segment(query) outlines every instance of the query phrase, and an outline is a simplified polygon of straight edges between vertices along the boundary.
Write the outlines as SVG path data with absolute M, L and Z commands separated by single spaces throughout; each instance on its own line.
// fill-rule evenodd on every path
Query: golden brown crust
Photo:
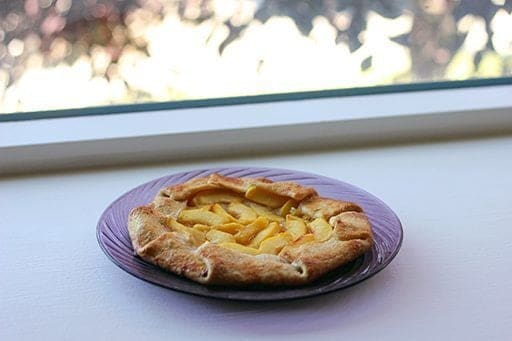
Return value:
M 344 212 L 338 215 L 332 217 L 329 221 L 330 225 L 334 227 L 334 232 L 339 240 L 346 241 L 356 239 L 373 241 L 373 236 L 370 225 L 366 217 L 363 213 L 359 212 L 351 212 Z
M 205 243 L 200 248 L 198 253 L 203 257 L 208 264 L 209 270 L 209 275 L 201 282 L 222 285 L 248 285 L 252 284 L 277 285 L 295 285 L 305 283 L 307 279 L 302 272 L 280 257 L 272 255 L 261 255 L 253 256 L 227 249 L 215 244 L 209 243 Z
M 177 201 L 169 198 L 157 196 L 154 200 L 152 207 L 160 214 L 165 216 L 174 218 L 176 219 L 180 211 L 186 207 L 186 202 Z
M 142 206 L 134 209 L 130 214 L 128 221 L 128 230 L 135 251 L 138 253 L 140 249 L 149 243 L 168 231 L 165 227 L 162 221 L 162 216 L 150 206 Z
M 142 248 L 138 250 L 138 254 L 144 259 L 149 261 L 154 264 L 180 275 L 197 280 L 200 280 L 208 274 L 208 270 L 203 258 L 197 255 L 194 248 L 191 247 L 186 239 L 174 232 L 168 232 L 161 235 L 151 242 L 147 244 Z
M 352 261 L 364 253 L 372 244 L 358 239 L 347 241 L 340 241 L 333 238 L 321 243 L 318 242 L 305 244 L 304 245 L 288 247 L 283 250 L 280 255 L 290 262 L 294 262 L 303 269 L 305 275 L 309 281 L 315 280 L 322 275 Z
M 359 206 L 353 203 L 332 199 L 327 198 L 323 198 L 315 196 L 308 199 L 300 203 L 299 208 L 303 214 L 316 218 L 325 218 L 323 219 L 328 220 L 332 217 L 340 213 L 350 211 L 361 212 L 362 210 Z
M 209 182 L 209 178 L 196 178 L 188 181 L 184 183 L 170 186 L 161 190 L 157 196 L 163 196 L 177 201 L 181 201 L 186 200 L 195 194 L 201 191 L 212 189 L 219 188 L 219 186 Z
M 277 182 L 273 183 L 258 183 L 258 186 L 265 189 L 270 192 L 280 195 L 286 196 L 298 201 L 304 200 L 306 198 L 317 194 L 317 192 L 312 188 L 302 186 L 296 183 L 290 182 Z
M 178 201 L 187 200 L 195 194 L 199 192 L 211 189 L 223 188 L 231 190 L 238 193 L 245 193 L 250 186 L 255 185 L 268 191 L 279 195 L 286 196 L 299 201 L 313 195 L 317 194 L 313 188 L 307 187 L 291 182 L 271 182 L 270 180 L 262 178 L 233 178 L 224 176 L 217 174 L 213 174 L 208 177 L 193 179 L 181 184 L 170 186 L 160 191 L 159 196 L 167 197 Z
M 364 214 L 359 212 L 346 212 L 334 217 L 336 224 L 334 229 L 335 233 L 331 238 L 324 242 L 315 242 L 302 245 L 285 247 L 279 255 L 291 262 L 296 262 L 302 266 L 308 278 L 312 280 L 317 278 L 323 274 L 355 259 L 361 255 L 371 247 L 372 241 L 371 228 Z M 344 226 L 350 226 L 354 238 L 348 238 L 344 231 Z M 345 238 L 339 238 L 340 235 Z
M 357 258 L 371 247 L 373 239 L 370 225 L 361 208 L 355 204 L 338 200 L 321 198 L 314 189 L 289 182 L 273 182 L 267 179 L 233 178 L 213 174 L 207 177 L 194 179 L 181 184 L 168 187 L 160 191 L 153 202 L 146 206 L 135 208 L 129 216 L 128 228 L 134 249 L 141 258 L 162 268 L 201 283 L 223 285 L 247 285 L 252 284 L 275 285 L 298 285 L 307 283 L 336 268 Z M 333 232 L 327 240 L 285 246 L 278 255 L 263 254 L 249 255 L 207 241 L 200 245 L 188 234 L 172 230 L 167 224 L 169 218 L 176 219 L 189 200 L 198 193 L 210 189 L 227 189 L 241 194 L 246 192 L 252 184 L 271 193 L 293 199 L 299 203 L 298 208 L 302 215 L 312 218 L 324 218 L 333 228 Z

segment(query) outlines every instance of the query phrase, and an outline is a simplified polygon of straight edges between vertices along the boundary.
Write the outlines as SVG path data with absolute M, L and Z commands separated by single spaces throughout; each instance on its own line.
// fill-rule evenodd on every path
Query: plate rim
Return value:
M 393 261 L 400 251 L 404 239 L 403 227 L 401 221 L 394 211 L 383 201 L 378 197 L 360 187 L 335 178 L 331 178 L 323 175 L 297 170 L 281 168 L 268 167 L 238 166 L 227 166 L 225 167 L 193 168 L 188 170 L 171 173 L 148 181 L 136 186 L 121 194 L 106 207 L 100 216 L 96 228 L 96 239 L 102 251 L 112 263 L 125 272 L 139 279 L 151 284 L 170 290 L 199 297 L 221 300 L 237 301 L 264 302 L 292 300 L 297 300 L 320 296 L 346 289 L 369 279 L 379 273 Z M 390 212 L 396 220 L 397 226 L 398 241 L 392 253 L 370 272 L 345 285 L 339 287 L 335 287 L 319 292 L 313 290 L 293 297 L 253 297 L 249 296 L 239 297 L 230 297 L 228 290 L 226 295 L 219 296 L 214 293 L 204 292 L 204 293 L 189 291 L 179 288 L 174 288 L 150 280 L 131 270 L 131 268 L 123 266 L 107 249 L 101 237 L 101 226 L 105 216 L 108 214 L 112 207 L 131 193 L 142 187 L 149 185 L 173 176 L 182 176 L 188 173 L 194 172 L 211 174 L 220 171 L 243 170 L 248 169 L 260 171 L 280 171 L 309 176 L 326 180 L 330 182 L 335 181 L 354 188 L 376 201 Z M 174 277 L 178 280 L 196 283 L 180 276 L 163 270 L 154 265 L 143 260 L 145 263 L 167 275 Z M 268 293 L 278 293 L 283 290 L 273 290 L 269 289 Z M 306 288 L 307 284 L 297 287 L 298 288 Z M 247 293 L 253 293 L 256 291 L 252 290 Z

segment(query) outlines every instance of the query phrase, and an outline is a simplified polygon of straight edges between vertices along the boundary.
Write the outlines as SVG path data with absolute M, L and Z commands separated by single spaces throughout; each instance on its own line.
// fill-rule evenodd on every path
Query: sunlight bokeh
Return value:
M 428 78 L 414 73 L 421 65 L 423 51 L 417 51 L 411 34 L 421 22 L 413 12 L 405 10 L 399 17 L 387 18 L 370 9 L 366 15 L 366 26 L 357 36 L 360 46 L 354 49 L 347 40 L 339 39 L 339 32 L 346 30 L 352 19 L 350 11 L 339 11 L 331 18 L 320 15 L 313 16 L 310 30 L 306 35 L 291 17 L 276 14 L 264 21 L 253 18 L 261 1 L 210 1 L 211 16 L 199 21 L 190 20 L 201 15 L 199 6 L 187 6 L 182 14 L 176 1 L 164 2 L 142 1 L 143 6 L 130 8 L 125 15 L 124 25 L 113 27 L 110 39 L 118 45 L 94 43 L 80 47 L 81 43 L 66 39 L 64 35 L 53 40 L 45 51 L 42 47 L 46 39 L 33 34 L 12 39 L 0 48 L 0 57 L 7 54 L 13 62 L 0 67 L 0 112 L 4 113 L 73 108 L 107 105 L 253 95 L 274 93 L 370 86 L 421 81 L 466 79 L 476 77 L 497 77 L 510 75 L 512 68 L 512 14 L 503 9 L 498 10 L 490 22 L 490 36 L 483 18 L 469 14 L 463 16 L 453 27 L 452 31 L 465 37 L 455 53 L 443 47 L 441 34 L 420 47 L 432 52 L 432 71 L 424 72 Z M 53 17 L 44 21 L 41 29 L 56 30 L 63 23 Z M 71 0 L 55 2 L 56 10 L 66 13 L 71 8 Z M 438 17 L 445 7 L 431 8 Z M 409 34 L 409 45 L 397 41 Z M 3 22 L 2 39 L 9 25 Z M 490 40 L 495 50 L 486 49 Z M 15 25 L 16 18 L 11 17 L 9 23 Z M 102 34 L 100 25 L 94 34 Z M 239 35 L 231 36 L 240 27 Z

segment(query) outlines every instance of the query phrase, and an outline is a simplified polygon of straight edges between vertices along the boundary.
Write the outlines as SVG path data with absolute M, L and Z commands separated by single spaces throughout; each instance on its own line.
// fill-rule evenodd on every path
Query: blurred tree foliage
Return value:
M 145 0 L 0 0 L 0 65 L 9 75 L 8 85 L 20 77 L 24 70 L 24 62 L 34 50 L 42 51 L 45 66 L 64 61 L 71 63 L 83 54 L 90 54 L 94 45 L 104 46 L 110 54 L 110 63 L 115 63 L 124 47 L 128 45 L 145 52 L 145 42 L 131 34 L 127 24 L 128 15 L 139 7 L 154 14 L 153 18 L 162 19 L 168 6 L 176 8 L 182 20 L 199 23 L 215 17 L 214 0 L 187 0 L 181 1 Z M 489 0 L 419 0 L 413 1 L 391 0 L 259 0 L 253 19 L 264 23 L 274 16 L 285 16 L 291 18 L 301 33 L 307 35 L 312 31 L 314 18 L 324 16 L 336 30 L 336 42 L 346 42 L 352 52 L 356 50 L 365 42 L 363 33 L 367 26 L 368 12 L 374 12 L 386 18 L 396 18 L 405 12 L 413 14 L 413 24 L 410 32 L 392 39 L 410 49 L 413 79 L 435 79 L 441 76 L 446 66 L 464 41 L 466 33 L 456 30 L 459 20 L 469 14 L 483 19 L 489 37 L 484 48 L 474 55 L 475 69 L 485 52 L 494 50 L 491 34 L 491 20 L 499 9 L 505 9 L 509 14 L 512 10 L 512 0 L 493 1 Z M 221 20 L 229 28 L 229 34 L 219 47 L 219 53 L 244 33 L 250 22 L 241 22 L 233 17 Z M 65 53 L 51 53 L 56 41 L 64 41 L 69 44 Z M 361 69 L 370 68 L 372 60 L 370 56 L 361 63 Z M 340 23 L 338 13 L 343 13 L 349 20 Z M 19 42 L 24 42 L 23 48 L 18 47 Z

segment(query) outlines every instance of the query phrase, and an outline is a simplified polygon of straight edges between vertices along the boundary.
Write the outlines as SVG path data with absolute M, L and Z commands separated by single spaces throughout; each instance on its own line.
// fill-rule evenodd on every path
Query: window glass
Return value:
M 415 1 L 393 0 L 188 0 L 184 1 L 144 0 L 0 0 L 0 113 L 9 113 L 123 104 L 173 101 L 309 91 L 480 78 L 509 77 L 512 73 L 512 0 L 419 0 Z

